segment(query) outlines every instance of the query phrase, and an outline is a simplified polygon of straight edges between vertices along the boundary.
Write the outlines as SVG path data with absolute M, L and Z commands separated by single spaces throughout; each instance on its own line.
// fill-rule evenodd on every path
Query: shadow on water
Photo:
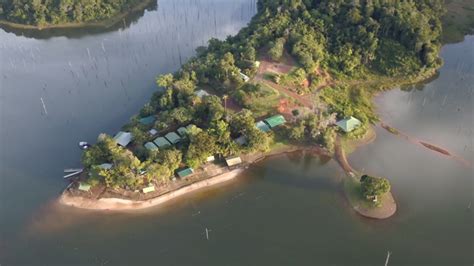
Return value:
M 131 12 L 122 19 L 116 21 L 112 24 L 102 25 L 87 25 L 75 28 L 63 28 L 33 29 L 22 29 L 6 25 L 0 25 L 0 28 L 8 33 L 12 33 L 18 36 L 23 36 L 28 38 L 43 39 L 47 39 L 55 37 L 79 38 L 86 36 L 105 33 L 127 28 L 131 25 L 139 20 L 145 13 L 145 11 L 155 11 L 158 7 L 158 0 L 154 1 L 150 1 L 150 3 L 141 9 L 137 10 Z

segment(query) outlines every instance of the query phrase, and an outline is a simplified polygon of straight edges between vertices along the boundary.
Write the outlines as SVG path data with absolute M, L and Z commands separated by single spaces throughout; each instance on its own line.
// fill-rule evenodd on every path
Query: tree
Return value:
M 178 169 L 181 163 L 182 159 L 182 152 L 176 149 L 168 149 L 166 150 L 165 150 L 159 154 L 161 163 L 167 168 L 169 172 L 169 176 L 171 176 L 176 169 Z
M 215 138 L 205 131 L 201 131 L 201 132 L 195 135 L 190 135 L 190 144 L 187 151 L 186 156 L 186 162 L 189 167 L 194 168 L 198 167 L 201 164 L 205 162 L 208 157 L 216 153 L 217 149 L 216 142 Z
M 304 139 L 305 133 L 305 126 L 304 121 L 300 120 L 297 124 L 290 129 L 289 137 L 294 140 L 297 141 L 301 141 Z
M 113 153 L 117 151 L 117 145 L 115 141 L 109 136 L 104 134 L 100 134 L 98 138 L 98 142 L 94 145 L 86 150 L 83 154 L 81 159 L 82 163 L 86 168 L 90 168 L 91 166 L 110 162 L 112 158 Z
M 367 198 L 371 198 L 380 196 L 390 191 L 391 187 L 389 182 L 386 178 L 369 176 L 370 175 L 363 175 L 361 178 L 361 186 L 363 195 Z
M 284 51 L 284 46 L 286 41 L 285 38 L 278 38 L 276 41 L 271 44 L 271 47 L 268 53 L 272 59 L 272 60 L 276 61 L 280 61 L 281 57 L 282 58 Z
M 235 65 L 235 60 L 233 54 L 227 51 L 219 62 L 218 69 L 218 76 L 220 77 L 220 81 L 223 82 L 229 82 L 236 79 L 235 78 L 239 76 L 239 70 Z
M 234 154 L 236 152 L 237 148 L 236 144 L 232 141 L 231 137 L 231 133 L 229 128 L 229 124 L 225 121 L 221 120 L 219 120 L 212 123 L 211 124 L 209 128 L 209 134 L 210 134 L 216 138 L 216 143 L 218 148 L 216 153 L 226 156 Z

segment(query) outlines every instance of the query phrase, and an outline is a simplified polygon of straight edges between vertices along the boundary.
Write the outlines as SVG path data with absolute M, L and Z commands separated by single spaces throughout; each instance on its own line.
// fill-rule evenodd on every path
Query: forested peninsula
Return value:
M 395 212 L 396 206 L 390 193 L 390 184 L 386 178 L 368 177 L 351 168 L 345 159 L 345 153 L 373 139 L 374 135 L 370 125 L 378 121 L 371 97 L 382 90 L 423 80 L 433 75 L 442 64 L 439 54 L 442 25 L 440 19 L 445 11 L 442 1 L 335 0 L 259 0 L 257 13 L 250 23 L 236 35 L 223 40 L 211 39 L 207 47 L 198 47 L 196 56 L 192 58 L 176 73 L 159 76 L 157 82 L 158 88 L 148 104 L 114 137 L 101 134 L 96 144 L 86 150 L 83 155 L 84 172 L 66 191 L 70 197 L 107 198 L 119 198 L 131 200 L 144 200 L 157 197 L 175 189 L 212 176 L 212 169 L 233 169 L 269 154 L 298 149 L 311 150 L 337 159 L 346 171 L 349 182 L 346 186 L 351 204 L 364 207 L 369 216 L 372 209 L 379 210 L 384 203 L 388 210 L 377 218 L 386 218 Z
M 86 26 L 90 24 L 105 25 L 111 22 L 128 13 L 146 6 L 151 0 L 97 0 L 93 1 L 87 0 L 2 0 L 0 3 L 0 22 L 13 27 L 24 28 L 38 28 L 71 27 Z

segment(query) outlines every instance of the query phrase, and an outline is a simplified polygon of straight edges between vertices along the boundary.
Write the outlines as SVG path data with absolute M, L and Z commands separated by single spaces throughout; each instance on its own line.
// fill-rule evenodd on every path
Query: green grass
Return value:
M 273 112 L 278 105 L 281 97 L 280 93 L 271 87 L 264 83 L 260 83 L 260 89 L 257 93 L 252 93 L 250 97 L 246 97 L 244 101 L 244 106 L 250 110 L 254 113 L 254 117 L 259 117 L 267 115 Z

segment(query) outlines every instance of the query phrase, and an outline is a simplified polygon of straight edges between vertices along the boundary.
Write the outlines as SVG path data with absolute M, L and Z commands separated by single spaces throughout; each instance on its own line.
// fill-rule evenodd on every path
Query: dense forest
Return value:
M 102 135 L 97 144 L 83 154 L 83 162 L 86 167 L 93 170 L 96 165 L 108 162 L 114 165 L 113 170 L 94 169 L 101 172 L 102 179 L 93 179 L 94 184 L 106 180 L 106 186 L 136 189 L 150 183 L 168 183 L 176 169 L 187 166 L 195 168 L 203 164 L 210 155 L 224 156 L 268 150 L 276 139 L 288 139 L 299 142 L 323 144 L 329 151 L 333 149 L 336 129 L 332 124 L 335 119 L 355 115 L 365 124 L 354 136 L 364 133 L 366 125 L 377 120 L 370 99 L 370 89 L 363 86 L 363 81 L 380 78 L 409 79 L 438 68 L 442 63 L 439 57 L 441 26 L 440 18 L 444 12 L 442 0 L 397 1 L 382 0 L 259 0 L 258 12 L 247 27 L 243 29 L 235 36 L 223 40 L 211 39 L 207 47 L 198 47 L 196 56 L 188 61 L 177 73 L 164 75 L 157 78 L 158 91 L 154 94 L 150 102 L 122 129 L 132 133 L 133 141 L 131 151 L 117 146 L 110 137 Z M 263 56 L 277 62 L 288 56 L 295 62 L 291 73 L 278 79 L 290 84 L 297 80 L 308 80 L 309 84 L 318 83 L 321 78 L 317 73 L 328 72 L 334 81 L 319 92 L 310 90 L 305 93 L 317 95 L 314 107 L 303 115 L 296 109 L 290 124 L 273 132 L 265 133 L 256 129 L 257 110 L 250 100 L 265 103 L 272 94 L 265 92 L 266 87 L 251 80 L 256 76 L 259 66 L 258 62 Z M 197 126 L 188 132 L 188 137 L 179 145 L 156 151 L 148 151 L 142 145 L 152 139 L 147 132 L 151 128 L 157 129 L 161 135 L 190 124 Z M 237 112 L 227 109 L 225 104 L 228 97 L 247 108 Z M 152 125 L 146 126 L 139 123 L 139 119 L 153 115 L 157 121 Z M 210 91 L 215 95 L 199 97 L 194 93 L 201 89 Z M 241 146 L 233 140 L 243 136 L 247 142 Z M 266 110 L 268 115 L 279 111 L 274 106 Z M 242 74 L 248 76 L 250 81 L 243 79 Z
M 50 24 L 78 23 L 83 22 L 101 21 L 112 17 L 131 8 L 141 2 L 140 0 L 0 0 L 0 18 L 16 23 L 40 26 Z

